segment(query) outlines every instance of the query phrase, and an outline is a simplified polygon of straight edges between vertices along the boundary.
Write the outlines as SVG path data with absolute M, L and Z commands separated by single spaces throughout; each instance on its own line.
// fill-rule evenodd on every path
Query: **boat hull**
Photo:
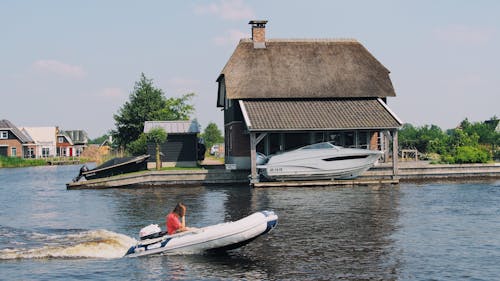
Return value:
M 109 161 L 100 166 L 88 171 L 84 172 L 81 174 L 85 179 L 89 180 L 93 179 L 109 177 L 117 175 L 145 170 L 147 169 L 147 159 L 151 156 L 147 155 L 143 155 L 141 156 L 125 158 L 116 158 Z
M 271 211 L 263 211 L 255 213 L 238 221 L 218 224 L 173 235 L 167 235 L 159 238 L 141 241 L 136 245 L 131 247 L 125 255 L 127 257 L 134 257 L 157 254 L 186 254 L 201 253 L 207 251 L 222 251 L 229 250 L 240 247 L 250 242 L 260 236 L 272 230 L 277 224 L 277 216 Z
M 355 178 L 372 167 L 383 153 L 383 152 L 363 149 L 352 149 L 336 147 L 331 149 L 295 150 L 271 157 L 267 165 L 261 167 L 261 174 L 266 178 L 272 180 L 284 181 L 289 180 L 311 180 L 326 179 L 330 180 L 343 179 L 351 179 Z

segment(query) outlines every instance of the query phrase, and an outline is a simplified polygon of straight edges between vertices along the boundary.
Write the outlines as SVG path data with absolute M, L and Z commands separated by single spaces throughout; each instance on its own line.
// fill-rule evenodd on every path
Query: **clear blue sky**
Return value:
M 18 126 L 59 126 L 64 129 L 85 129 L 93 139 L 114 128 L 113 114 L 124 104 L 142 72 L 169 96 L 178 97 L 184 93 L 195 92 L 196 116 L 204 128 L 209 122 L 215 122 L 222 129 L 223 113 L 215 107 L 217 86 L 215 80 L 237 45 L 239 38 L 250 37 L 249 19 L 268 19 L 267 38 L 353 38 L 358 40 L 383 64 L 390 70 L 397 97 L 388 99 L 389 105 L 403 121 L 416 125 L 435 124 L 444 129 L 451 128 L 466 117 L 473 122 L 500 115 L 500 1 L 333 1 L 241 1 L 102 1 L 98 0 L 52 1 L 26 1 L 2 0 L 0 6 L 0 119 L 8 119 Z

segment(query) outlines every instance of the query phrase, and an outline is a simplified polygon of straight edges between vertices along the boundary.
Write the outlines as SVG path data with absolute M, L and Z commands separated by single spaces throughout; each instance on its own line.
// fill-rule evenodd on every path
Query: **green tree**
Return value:
M 145 133 L 141 133 L 137 139 L 131 142 L 127 145 L 127 150 L 130 154 L 134 155 L 138 155 L 147 154 L 147 137 Z
M 142 72 L 140 80 L 135 83 L 133 92 L 131 94 L 128 101 L 122 106 L 114 116 L 116 129 L 113 133 L 114 141 L 116 145 L 127 149 L 131 154 L 145 153 L 146 147 L 146 143 L 142 136 L 145 121 L 187 120 L 194 111 L 194 106 L 190 104 L 190 100 L 194 97 L 194 93 L 185 94 L 180 98 L 165 98 L 164 94 L 162 90 L 154 87 L 152 79 L 148 79 Z
M 99 145 L 103 143 L 104 141 L 108 139 L 109 136 L 106 134 L 103 135 L 94 139 L 91 139 L 87 142 L 90 144 L 99 144 Z
M 214 144 L 221 143 L 224 141 L 224 137 L 222 135 L 221 131 L 220 131 L 215 123 L 212 122 L 207 125 L 202 135 L 203 140 L 204 139 L 207 149 L 210 149 Z
M 147 140 L 154 143 L 155 144 L 156 160 L 156 169 L 159 170 L 161 169 L 161 163 L 162 163 L 160 155 L 160 150 L 161 144 L 165 143 L 167 139 L 167 133 L 163 128 L 159 127 L 156 127 L 151 129 L 147 134 L 146 132 Z

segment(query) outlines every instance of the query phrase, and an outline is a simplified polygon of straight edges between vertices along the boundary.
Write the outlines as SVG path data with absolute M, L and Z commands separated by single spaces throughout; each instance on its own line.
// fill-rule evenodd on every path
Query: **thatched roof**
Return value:
M 251 39 L 242 39 L 221 73 L 218 79 L 224 78 L 226 90 L 226 97 L 230 99 L 279 98 L 327 98 L 350 97 L 382 97 L 395 96 L 395 92 L 389 77 L 389 71 L 361 44 L 354 40 L 266 40 L 266 48 L 255 49 Z
M 387 106 L 382 100 L 374 98 L 357 99 L 349 98 L 333 98 L 331 99 L 266 99 L 240 100 L 239 103 L 243 113 L 246 125 L 249 131 L 313 131 L 338 130 L 379 129 L 383 128 L 388 129 L 393 129 L 398 128 L 403 124 L 400 120 Z

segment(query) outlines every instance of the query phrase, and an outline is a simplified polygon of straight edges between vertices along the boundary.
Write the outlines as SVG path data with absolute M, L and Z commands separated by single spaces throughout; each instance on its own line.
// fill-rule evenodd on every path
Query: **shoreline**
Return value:
M 402 182 L 425 182 L 467 180 L 483 180 L 500 179 L 500 163 L 480 164 L 430 164 L 424 161 L 399 162 L 399 173 L 396 177 L 392 177 L 392 165 L 380 164 L 353 180 L 336 180 L 269 182 L 262 182 L 251 184 L 248 177 L 250 171 L 234 171 L 222 169 L 223 165 L 208 165 L 204 170 L 188 170 L 160 171 L 150 170 L 138 173 L 124 174 L 112 177 L 68 183 L 66 186 L 68 190 L 79 189 L 135 188 L 152 187 L 177 187 L 200 186 L 235 185 L 247 184 L 256 187 L 297 187 L 320 186 L 342 186 L 365 185 L 396 185 Z

